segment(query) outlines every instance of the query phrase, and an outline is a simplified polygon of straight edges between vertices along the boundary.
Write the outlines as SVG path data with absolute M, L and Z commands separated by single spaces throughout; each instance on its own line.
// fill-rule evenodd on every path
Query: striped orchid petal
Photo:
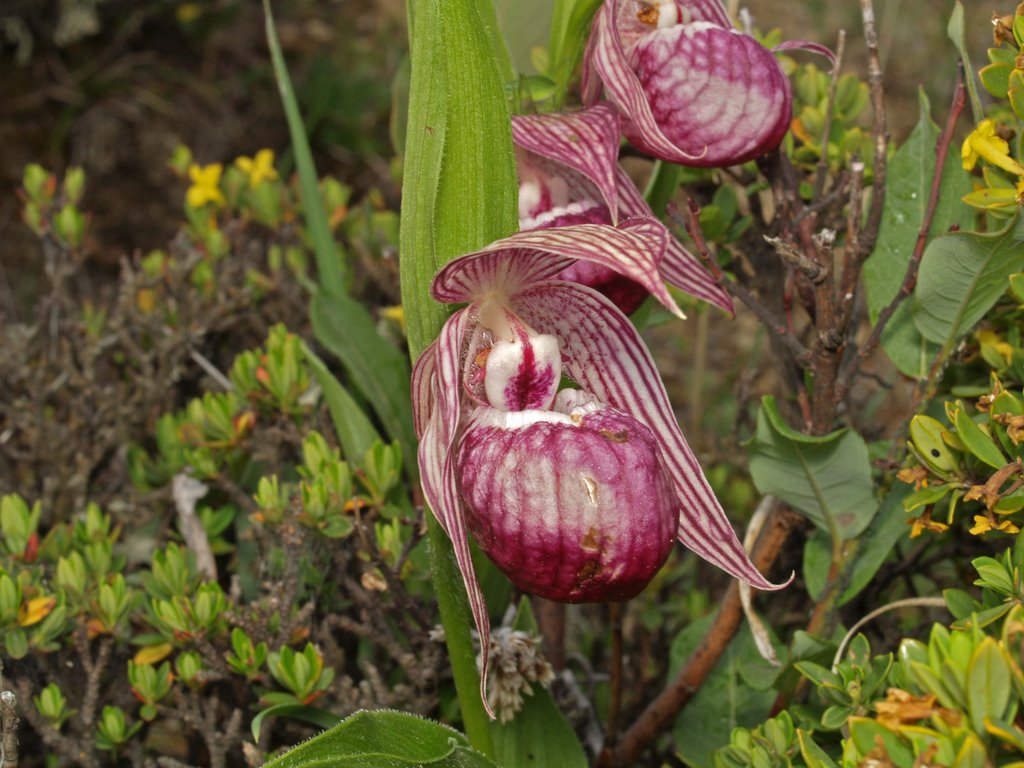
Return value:
M 414 426 L 417 437 L 422 437 L 427 428 L 431 415 L 436 372 L 436 366 L 435 361 L 437 344 L 435 340 L 426 348 L 417 360 L 413 367 L 411 379 L 411 390 L 413 410 Z
M 490 625 L 485 603 L 472 561 L 465 516 L 461 503 L 454 462 L 454 455 L 461 418 L 461 350 L 471 312 L 462 310 L 451 317 L 444 327 L 438 341 L 427 350 L 428 361 L 424 363 L 424 355 L 417 362 L 417 367 L 424 366 L 414 378 L 422 386 L 429 368 L 433 369 L 430 378 L 433 388 L 433 405 L 420 438 L 418 457 L 425 499 L 442 528 L 452 541 L 456 561 L 463 578 L 472 615 L 479 634 L 482 650 L 480 696 L 489 715 L 495 717 L 486 695 Z
M 562 168 L 554 171 L 566 177 L 565 168 L 579 174 L 592 184 L 610 214 L 610 223 L 616 224 L 618 205 L 615 172 L 617 165 L 620 131 L 618 114 L 611 105 L 601 104 L 592 108 L 573 113 L 561 113 L 542 115 L 521 115 L 512 117 L 512 134 L 516 146 L 534 156 L 526 158 L 525 164 L 537 164 L 539 159 L 558 163 Z
M 554 334 L 565 346 L 566 372 L 587 391 L 608 404 L 630 414 L 651 429 L 660 442 L 663 456 L 681 503 L 678 539 L 691 550 L 728 573 L 759 589 L 772 590 L 787 586 L 768 582 L 750 561 L 679 428 L 660 377 L 647 349 L 629 320 L 601 295 L 584 287 L 571 284 L 539 284 L 512 296 L 513 306 L 523 319 L 540 332 Z
M 733 316 L 734 312 L 731 298 L 719 282 L 710 275 L 699 259 L 688 251 L 676 237 L 670 235 L 660 266 L 662 278 L 670 284 L 699 299 L 719 307 Z M 654 217 L 653 211 L 625 171 L 619 168 L 616 175 L 620 212 L 623 217 Z
M 493 243 L 481 250 L 451 262 L 436 276 L 432 291 L 438 301 L 449 303 L 468 302 L 497 286 L 510 296 L 522 287 L 553 278 L 578 260 L 606 267 L 640 284 L 674 314 L 683 315 L 662 282 L 659 266 L 670 235 L 662 224 L 651 218 L 636 218 L 625 221 L 618 227 L 593 224 L 583 224 L 517 233 Z
M 528 230 L 582 223 L 610 223 L 633 217 L 656 218 L 639 190 L 618 163 L 619 119 L 613 107 L 606 103 L 579 112 L 513 117 L 513 137 L 520 152 L 521 200 L 520 229 Z M 675 237 L 669 235 L 660 265 L 662 279 L 694 296 L 733 313 L 730 297 L 704 267 Z M 560 278 L 591 286 L 612 299 L 627 315 L 647 297 L 642 287 L 604 268 L 584 263 L 567 270 Z M 553 188 L 559 178 L 568 195 L 561 208 L 545 208 L 534 188 L 539 183 Z M 532 185 L 527 194 L 522 191 L 527 185 Z M 594 195 L 600 196 L 600 203 L 595 204 Z M 548 193 L 547 204 L 554 202 Z
M 679 2 L 668 0 L 639 6 L 631 0 L 608 0 L 595 19 L 588 68 L 601 80 L 608 97 L 623 117 L 623 132 L 634 145 L 657 158 L 685 165 L 708 167 L 739 164 L 773 149 L 781 141 L 790 123 L 792 98 L 789 82 L 772 53 L 751 37 L 733 29 L 720 3 L 710 0 Z M 591 83 L 587 96 L 593 100 L 595 90 Z

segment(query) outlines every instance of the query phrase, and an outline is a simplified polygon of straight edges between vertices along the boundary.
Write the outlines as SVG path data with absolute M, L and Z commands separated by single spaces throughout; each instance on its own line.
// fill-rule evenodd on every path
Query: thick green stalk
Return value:
M 667 206 L 678 188 L 683 168 L 675 164 L 659 160 L 655 162 L 653 171 L 644 194 L 646 200 L 657 217 L 664 219 Z
M 410 352 L 414 360 L 439 333 L 448 311 L 430 297 L 429 287 L 435 271 L 454 257 L 476 249 L 517 229 L 517 185 L 509 116 L 495 54 L 475 0 L 411 0 L 416 22 L 411 33 L 411 73 L 409 118 L 406 144 L 401 225 L 401 281 Z M 434 583 L 467 738 L 478 751 L 494 755 L 489 722 L 479 694 L 479 676 L 471 638 L 472 618 L 450 541 L 432 517 L 429 524 Z

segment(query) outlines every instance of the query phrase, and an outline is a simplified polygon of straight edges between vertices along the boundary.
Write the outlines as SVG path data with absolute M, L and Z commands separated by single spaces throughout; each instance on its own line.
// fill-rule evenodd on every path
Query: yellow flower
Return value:
M 1009 520 L 1004 520 L 998 523 L 995 520 L 983 515 L 975 515 L 974 518 L 975 525 L 971 528 L 969 532 L 974 535 L 980 535 L 992 530 L 1002 531 L 1011 534 L 1015 534 L 1019 532 L 1020 528 Z
M 235 164 L 240 170 L 248 176 L 250 186 L 254 187 L 266 180 L 274 180 L 278 178 L 274 165 L 274 152 L 269 149 L 260 149 L 253 158 L 243 156 L 236 159 Z
M 35 624 L 41 621 L 50 613 L 57 603 L 57 599 L 53 597 L 44 596 L 31 599 L 21 605 L 18 611 L 18 624 L 23 627 L 27 627 Z
M 943 533 L 948 529 L 949 525 L 932 520 L 931 515 L 931 511 L 929 508 L 919 517 L 908 518 L 906 522 L 911 524 L 910 538 L 916 538 L 920 536 L 924 530 L 928 530 L 938 533 Z
M 994 122 L 990 119 L 984 119 L 977 127 L 964 141 L 961 152 L 964 170 L 971 171 L 975 166 L 979 157 L 1015 175 L 1024 176 L 1024 167 L 1009 156 L 1009 146 L 1006 141 L 996 135 Z
M 202 7 L 199 3 L 193 2 L 187 2 L 179 5 L 176 10 L 176 15 L 179 22 L 187 24 L 198 18 L 203 12 Z
M 996 333 L 989 329 L 983 329 L 976 332 L 976 337 L 980 345 L 990 347 L 1006 361 L 1007 365 L 1012 364 L 1013 346 L 1005 341 Z
M 189 166 L 189 174 L 192 184 L 188 189 L 186 195 L 186 202 L 189 207 L 198 209 L 209 203 L 213 203 L 218 206 L 225 204 L 225 198 L 219 187 L 222 170 L 222 164 L 217 163 L 201 167 L 195 163 Z
M 398 324 L 404 333 L 406 328 L 404 311 L 402 305 L 384 307 L 380 311 L 380 315 L 385 318 Z

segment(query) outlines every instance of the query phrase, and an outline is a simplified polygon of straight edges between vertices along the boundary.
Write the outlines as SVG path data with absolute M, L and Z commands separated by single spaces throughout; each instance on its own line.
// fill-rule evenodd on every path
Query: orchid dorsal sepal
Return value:
M 585 224 L 515 233 L 450 263 L 441 270 L 434 282 L 432 292 L 434 298 L 445 303 L 463 303 L 489 292 L 507 295 L 515 293 L 522 286 L 553 279 L 577 260 L 604 266 L 640 284 L 671 312 L 681 318 L 685 316 L 665 287 L 659 271 L 660 262 L 667 247 L 669 235 L 664 226 L 654 218 L 636 217 L 624 221 L 617 227 L 595 224 Z

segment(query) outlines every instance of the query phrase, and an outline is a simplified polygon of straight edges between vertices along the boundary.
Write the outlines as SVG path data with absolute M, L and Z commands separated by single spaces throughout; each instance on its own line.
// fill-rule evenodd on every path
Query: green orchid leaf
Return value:
M 304 219 L 312 241 L 318 272 L 319 286 L 336 295 L 345 292 L 345 273 L 339 250 L 331 232 L 323 202 L 317 183 L 317 175 L 303 120 L 280 46 L 270 7 L 270 0 L 263 1 L 266 24 L 266 33 L 271 55 L 275 76 L 282 99 L 298 173 Z
M 348 379 L 375 411 L 389 438 L 398 440 L 402 447 L 405 467 L 416 468 L 416 442 L 413 428 L 409 384 L 410 369 L 404 354 L 380 336 L 367 309 L 360 303 L 346 294 L 335 295 L 320 291 L 315 295 L 311 304 L 311 315 L 315 337 L 328 350 L 337 357 L 345 370 Z M 365 423 L 359 432 L 366 438 Z
M 364 455 L 373 445 L 381 440 L 379 433 L 353 396 L 345 389 L 320 358 L 304 344 L 303 351 L 307 365 L 323 391 L 325 401 L 328 406 L 344 458 L 351 459 Z
M 253 719 L 250 726 L 254 741 L 258 742 L 263 722 L 267 717 L 273 716 L 290 718 L 308 723 L 323 729 L 330 729 L 339 723 L 340 719 L 337 715 L 321 709 L 304 705 L 292 703 L 284 703 L 269 707 L 259 712 Z
M 410 353 L 414 360 L 437 336 L 449 312 L 429 295 L 433 276 L 447 261 L 515 231 L 518 226 L 518 185 L 509 114 L 500 67 L 495 57 L 494 38 L 489 36 L 480 13 L 480 0 L 410 0 L 411 38 L 410 100 L 407 120 L 400 230 L 401 287 Z M 472 619 L 451 543 L 432 515 L 427 515 L 434 585 L 465 729 L 472 745 L 482 753 L 493 754 L 490 724 L 479 695 L 479 676 L 470 631 Z

